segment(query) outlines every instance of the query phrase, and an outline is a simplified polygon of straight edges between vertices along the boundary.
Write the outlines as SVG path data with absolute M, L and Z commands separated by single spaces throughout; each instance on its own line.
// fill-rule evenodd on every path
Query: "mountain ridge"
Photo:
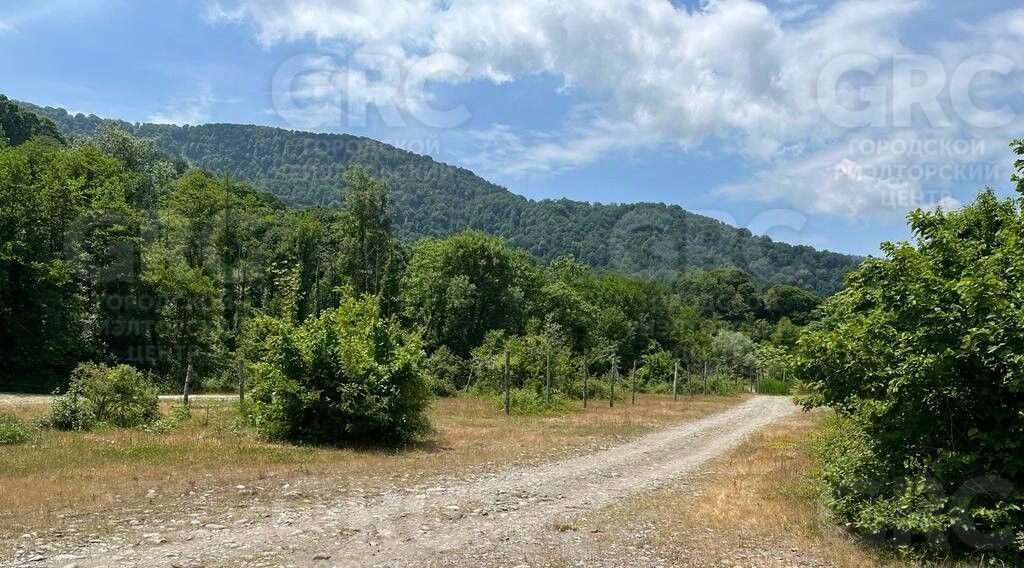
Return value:
M 860 257 L 781 242 L 663 203 L 632 203 L 604 204 L 565 199 L 532 200 L 491 182 L 468 169 L 449 164 L 366 137 L 342 133 L 315 133 L 269 126 L 220 123 L 186 126 L 128 122 L 79 113 L 73 115 L 60 108 L 39 106 L 19 101 L 24 107 L 55 122 L 65 137 L 93 136 L 106 122 L 114 122 L 135 136 L 152 139 L 161 150 L 203 168 L 246 180 L 276 195 L 290 206 L 335 206 L 341 203 L 344 185 L 341 174 L 352 165 L 361 164 L 388 181 L 393 189 L 394 231 L 401 238 L 408 241 L 427 236 L 442 236 L 465 229 L 477 229 L 504 237 L 514 246 L 522 247 L 538 260 L 546 261 L 563 254 L 572 254 L 594 267 L 670 280 L 683 271 L 724 266 L 742 267 L 763 284 L 788 284 L 804 287 L 825 295 L 840 290 L 844 275 L 862 261 Z

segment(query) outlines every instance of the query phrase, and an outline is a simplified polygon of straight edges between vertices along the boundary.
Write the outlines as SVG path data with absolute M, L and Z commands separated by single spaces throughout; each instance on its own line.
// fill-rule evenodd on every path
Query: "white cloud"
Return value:
M 0 34 L 14 31 L 15 29 L 13 25 L 4 21 L 5 20 L 0 20 Z
M 829 179 L 837 166 L 849 162 L 871 171 L 895 166 L 884 157 L 848 155 L 849 142 L 859 137 L 972 136 L 970 129 L 934 134 L 910 125 L 909 131 L 869 131 L 841 126 L 823 116 L 817 84 L 823 68 L 838 57 L 855 53 L 884 62 L 876 83 L 892 92 L 890 79 L 884 78 L 895 56 L 913 52 L 903 41 L 902 26 L 927 6 L 924 0 L 839 0 L 826 7 L 799 0 L 784 0 L 775 11 L 754 0 L 705 1 L 699 9 L 678 8 L 667 0 L 578 0 L 573 2 L 464 0 L 295 0 L 286 4 L 270 0 L 212 1 L 205 14 L 210 21 L 252 24 L 264 45 L 313 38 L 327 49 L 337 49 L 351 66 L 363 68 L 371 54 L 386 54 L 406 70 L 437 53 L 451 54 L 468 63 L 464 71 L 434 80 L 455 83 L 481 79 L 499 84 L 537 75 L 559 77 L 564 90 L 582 94 L 587 107 L 548 131 L 529 131 L 506 125 L 489 125 L 471 132 L 480 150 L 466 162 L 492 172 L 510 176 L 543 175 L 591 163 L 614 151 L 670 145 L 689 152 L 712 140 L 760 170 L 750 182 L 719 189 L 723 195 L 781 201 L 823 212 L 855 217 L 876 213 L 884 196 L 900 192 L 920 196 L 931 187 L 931 181 L 862 176 L 855 180 Z M 1024 10 L 1001 15 L 964 32 L 967 38 L 935 48 L 946 64 L 980 49 L 1017 53 L 1024 30 Z M 318 81 L 317 86 L 353 100 L 376 100 L 372 85 L 356 92 L 336 78 Z M 846 103 L 859 103 L 863 79 L 842 77 L 835 96 Z M 409 96 L 395 103 L 405 110 L 428 107 L 429 97 Z M 985 94 L 984 82 L 978 81 L 973 92 Z M 315 106 L 318 120 L 325 114 L 325 106 Z M 912 160 L 924 165 L 937 160 Z M 890 99 L 899 103 L 902 92 Z
M 194 92 L 181 97 L 173 102 L 163 111 L 150 115 L 147 121 L 159 124 L 194 125 L 206 122 L 210 119 L 211 107 L 216 101 L 209 83 L 203 80 L 197 80 Z

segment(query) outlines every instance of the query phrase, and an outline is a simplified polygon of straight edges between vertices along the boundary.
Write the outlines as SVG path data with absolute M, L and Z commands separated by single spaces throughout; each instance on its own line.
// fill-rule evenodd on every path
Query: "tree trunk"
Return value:
M 615 390 L 615 385 L 617 377 L 617 362 L 613 362 L 613 366 L 611 372 L 610 384 L 609 405 L 610 409 L 614 407 Z
M 679 364 L 677 359 L 674 366 L 673 381 L 673 400 L 678 402 L 678 372 Z
M 510 386 L 510 354 L 507 350 L 505 353 L 504 372 L 504 408 L 506 415 L 511 415 Z
M 546 402 L 549 403 L 551 402 L 552 389 L 551 380 L 551 372 L 550 351 L 549 347 L 546 353 Z
M 246 388 L 247 370 L 244 362 L 240 358 L 238 362 L 239 380 L 239 397 L 240 403 L 245 403 Z
M 635 405 L 636 401 L 636 361 L 634 361 L 632 370 L 631 375 L 631 404 Z
M 190 383 L 192 379 L 193 371 L 192 355 L 190 350 L 186 352 L 186 371 L 183 390 L 183 405 L 187 407 L 189 406 Z
M 589 373 L 589 369 L 588 365 L 584 362 L 584 371 L 583 394 L 583 408 L 586 409 L 588 404 L 588 393 Z

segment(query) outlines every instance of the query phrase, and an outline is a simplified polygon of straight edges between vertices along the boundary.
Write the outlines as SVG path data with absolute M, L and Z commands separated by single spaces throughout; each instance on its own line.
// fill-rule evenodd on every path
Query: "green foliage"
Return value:
M 472 352 L 472 363 L 476 386 L 498 392 L 503 390 L 505 352 L 509 354 L 510 383 L 512 389 L 529 389 L 542 396 L 546 394 L 548 375 L 550 371 L 552 392 L 567 392 L 575 378 L 578 368 L 573 360 L 568 346 L 563 343 L 557 329 L 550 328 L 520 336 L 508 336 L 498 331 L 490 332 L 482 345 Z
M 536 272 L 523 252 L 511 248 L 501 239 L 473 231 L 466 231 L 444 239 L 424 239 L 416 244 L 402 283 L 402 294 L 405 304 L 405 318 L 422 323 L 427 344 L 432 347 L 446 346 L 454 353 L 462 357 L 468 356 L 471 349 L 482 342 L 485 334 L 495 329 L 516 333 L 524 328 L 526 317 L 526 301 L 536 286 Z
M 153 421 L 146 424 L 142 427 L 146 432 L 157 434 L 166 434 L 178 428 L 182 423 L 190 420 L 192 416 L 190 407 L 183 405 L 177 405 L 172 407 L 168 416 Z
M 770 338 L 771 343 L 776 346 L 787 349 L 792 349 L 800 338 L 801 328 L 793 323 L 788 317 L 783 317 L 777 322 Z
M 711 351 L 714 359 L 721 369 L 737 374 L 746 374 L 756 367 L 757 361 L 756 347 L 753 341 L 743 333 L 737 331 L 721 330 L 712 338 Z
M 56 142 L 63 143 L 63 138 L 54 122 L 47 118 L 43 118 L 0 94 L 0 141 L 1 145 L 16 146 L 37 137 L 48 138 Z
M 670 352 L 662 350 L 657 350 L 642 356 L 642 365 L 637 372 L 637 379 L 639 387 L 643 390 L 650 390 L 656 387 L 656 385 L 662 385 L 671 386 L 676 365 L 676 359 Z M 665 392 L 672 392 L 670 389 Z
M 0 412 L 0 446 L 7 446 L 24 444 L 32 439 L 33 435 L 33 431 L 32 427 L 10 413 L 4 413 Z
M 32 140 L 15 147 L 0 149 L 0 262 L 0 352 L 0 375 L 11 378 L 4 388 L 47 392 L 59 385 L 78 361 L 101 353 L 111 333 L 101 324 L 124 317 L 124 305 L 119 302 L 118 285 L 131 267 L 132 250 L 139 231 L 140 218 L 125 201 L 130 176 L 117 161 L 88 146 L 70 149 Z
M 112 368 L 101 364 L 83 363 L 76 368 L 72 375 L 68 392 L 55 401 L 50 421 L 56 428 L 74 430 L 89 430 L 92 420 L 123 428 L 140 426 L 159 418 L 159 401 L 157 389 L 150 379 L 130 366 L 120 365 Z
M 821 323 L 811 325 L 799 341 L 799 372 L 812 390 L 811 402 L 832 406 L 856 425 L 856 444 L 841 445 L 825 456 L 835 509 L 852 526 L 868 533 L 893 532 L 920 543 L 938 546 L 937 541 L 987 548 L 995 544 L 976 535 L 983 532 L 1008 545 L 1010 531 L 1024 524 L 1024 436 L 1024 306 L 1024 221 L 1020 199 L 1000 199 L 986 190 L 972 203 L 957 211 L 916 211 L 909 216 L 917 243 L 884 243 L 885 259 L 871 259 L 848 278 L 847 289 L 824 303 Z M 991 482 L 983 495 L 971 493 L 971 484 L 997 477 L 1016 489 L 1005 492 Z M 975 498 L 966 500 L 944 498 L 965 492 Z
M 436 396 L 445 397 L 455 396 L 465 384 L 466 362 L 456 356 L 446 346 L 441 346 L 427 358 L 425 369 L 427 383 L 429 391 Z
M 380 298 L 385 313 L 393 313 L 397 307 L 399 271 L 402 266 L 402 248 L 391 232 L 390 190 L 387 183 L 373 177 L 367 169 L 356 166 L 345 173 L 344 180 L 348 188 L 339 224 L 341 251 L 338 264 L 340 273 L 345 274 L 356 294 L 370 294 Z
M 791 385 L 787 382 L 777 379 L 770 378 L 760 379 L 759 386 L 759 390 L 760 394 L 781 396 L 791 394 Z
M 423 432 L 427 425 L 425 416 L 428 394 L 423 376 L 424 357 L 418 340 L 390 321 L 379 318 L 377 300 L 368 298 L 344 300 L 339 308 L 329 310 L 297 327 L 286 329 L 282 335 L 268 338 L 266 354 L 254 367 L 252 399 L 250 416 L 256 427 L 268 438 L 320 444 L 367 443 L 387 445 L 404 442 Z
M 500 392 L 504 352 L 510 352 L 514 387 L 547 397 L 548 376 L 554 396 L 581 397 L 583 362 L 592 374 L 591 396 L 606 397 L 613 364 L 619 374 L 619 396 L 629 391 L 628 371 L 637 365 L 641 389 L 665 389 L 676 361 L 691 369 L 711 367 L 711 393 L 735 392 L 754 367 L 754 342 L 768 339 L 787 350 L 800 332 L 789 317 L 804 318 L 813 295 L 783 285 L 764 289 L 767 282 L 796 282 L 824 288 L 856 260 L 773 243 L 667 206 L 599 206 L 566 201 L 534 203 L 512 195 L 468 173 L 367 140 L 221 125 L 191 128 L 115 123 L 51 112 L 73 138 L 73 146 L 37 139 L 0 149 L 0 371 L 13 389 L 53 392 L 82 360 L 129 364 L 168 390 L 236 389 L 244 376 L 260 397 L 252 416 L 272 438 L 330 443 L 409 439 L 420 428 L 421 386 L 446 397 L 475 384 L 480 391 Z M 56 402 L 53 422 L 69 429 L 86 429 L 109 413 L 79 384 Z M 229 171 L 310 208 L 289 209 L 276 197 L 215 171 Z M 349 317 L 366 310 L 351 296 L 372 296 L 377 314 Z M 417 330 L 431 356 L 413 355 L 415 339 L 406 330 Z M 350 367 L 327 363 L 331 356 L 344 353 Z M 674 290 L 670 284 L 679 270 L 689 270 Z M 149 427 L 160 432 L 172 426 L 170 419 Z M 319 144 L 354 141 L 347 149 Z M 188 168 L 188 159 L 211 170 Z M 424 236 L 410 248 L 400 242 Z
M 364 166 L 373 176 L 387 181 L 393 190 L 391 201 L 395 235 L 408 243 L 424 237 L 437 237 L 472 228 L 503 237 L 542 263 L 570 253 L 590 266 L 645 277 L 671 280 L 676 272 L 725 266 L 738 266 L 762 283 L 800 286 L 824 295 L 840 289 L 845 274 L 861 262 L 859 258 L 781 243 L 666 204 L 594 204 L 564 199 L 531 201 L 483 179 L 469 171 L 369 139 L 345 135 L 311 133 L 256 126 L 221 124 L 183 127 L 122 122 L 117 125 L 136 136 L 153 140 L 159 149 L 211 171 L 230 171 L 235 176 L 269 190 L 288 205 L 310 207 L 335 206 L 343 201 L 338 189 L 348 188 L 345 175 L 354 164 Z M 57 109 L 25 106 L 54 120 L 67 135 L 92 136 L 106 123 L 102 119 Z
M 776 284 L 770 287 L 764 295 L 764 307 L 773 322 L 786 318 L 799 325 L 805 325 L 811 321 L 813 310 L 821 303 L 821 298 L 813 292 L 794 286 Z
M 510 410 L 513 415 L 554 415 L 567 413 L 579 408 L 578 404 L 567 396 L 561 393 L 553 393 L 550 401 L 542 394 L 531 388 L 510 389 Z M 504 393 L 491 393 L 491 398 L 496 408 L 504 409 Z
M 91 402 L 81 394 L 80 387 L 72 387 L 64 394 L 55 398 L 51 404 L 50 413 L 46 421 L 46 425 L 59 430 L 70 431 L 90 431 L 97 425 L 97 419 L 94 408 Z
M 690 272 L 682 275 L 676 283 L 676 289 L 688 304 L 706 317 L 718 317 L 732 324 L 748 323 L 761 315 L 764 309 L 757 285 L 748 273 L 741 269 L 732 267 L 715 269 L 704 272 Z

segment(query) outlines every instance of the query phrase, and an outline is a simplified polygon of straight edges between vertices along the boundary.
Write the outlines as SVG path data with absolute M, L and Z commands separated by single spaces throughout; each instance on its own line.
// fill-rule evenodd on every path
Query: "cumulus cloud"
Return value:
M 875 211 L 884 195 L 901 191 L 920 194 L 931 182 L 870 175 L 887 158 L 848 155 L 849 142 L 864 129 L 831 119 L 821 106 L 824 95 L 848 109 L 863 105 L 865 80 L 855 74 L 836 74 L 832 92 L 821 92 L 821 73 L 838 59 L 852 55 L 881 62 L 876 86 L 887 90 L 891 106 L 912 108 L 913 90 L 904 102 L 890 84 L 894 59 L 913 51 L 903 42 L 901 27 L 927 5 L 921 0 L 841 0 L 825 6 L 799 0 L 784 0 L 773 10 L 757 0 L 706 1 L 698 8 L 679 7 L 666 0 L 579 0 L 574 2 L 465 0 L 295 0 L 285 3 L 268 0 L 223 0 L 210 3 L 205 13 L 209 21 L 250 25 L 265 46 L 310 38 L 340 54 L 345 65 L 372 69 L 372 58 L 382 54 L 406 71 L 442 54 L 465 65 L 443 76 L 427 72 L 433 81 L 456 83 L 479 80 L 500 84 L 531 76 L 558 77 L 564 90 L 583 94 L 587 107 L 548 131 L 524 130 L 508 125 L 489 125 L 471 132 L 480 150 L 467 161 L 488 171 L 512 176 L 544 175 L 591 163 L 616 150 L 669 145 L 687 152 L 711 141 L 753 163 L 759 171 L 749 182 L 718 189 L 721 195 L 782 201 L 840 215 L 857 216 Z M 1015 11 L 963 32 L 967 39 L 935 47 L 940 63 L 950 63 L 982 50 L 1017 53 L 1017 34 L 1024 33 L 1024 11 Z M 336 106 L 353 101 L 393 100 L 402 111 L 430 109 L 430 95 L 381 93 L 332 71 L 313 82 L 313 91 L 296 88 L 300 99 L 329 91 L 339 96 Z M 842 164 L 860 167 L 860 177 L 837 179 L 833 171 Z M 317 119 L 340 113 L 322 105 L 310 105 Z M 984 78 L 972 83 L 972 93 L 985 95 Z M 917 124 L 908 124 L 911 135 L 920 134 Z M 1006 84 L 994 81 L 993 94 Z M 889 131 L 873 137 L 907 134 Z

